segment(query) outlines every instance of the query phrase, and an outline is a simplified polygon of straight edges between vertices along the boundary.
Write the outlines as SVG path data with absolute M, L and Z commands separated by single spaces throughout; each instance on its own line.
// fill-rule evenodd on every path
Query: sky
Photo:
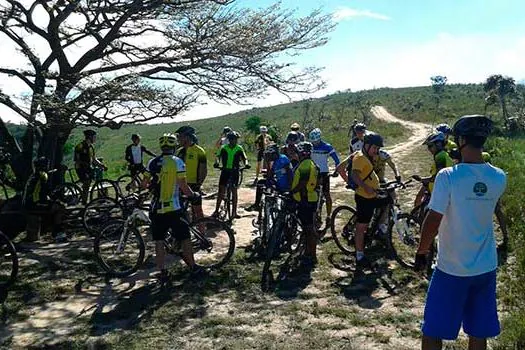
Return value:
M 497 73 L 512 76 L 518 81 L 525 79 L 525 22 L 522 17 L 525 12 L 525 1 L 519 0 L 312 0 L 281 0 L 282 7 L 296 10 L 297 15 L 305 15 L 314 9 L 321 8 L 323 12 L 332 14 L 337 26 L 329 36 L 329 42 L 324 46 L 305 52 L 300 56 L 294 58 L 298 66 L 324 66 L 322 77 L 327 87 L 311 96 L 295 95 L 293 99 L 317 97 L 347 89 L 354 91 L 379 87 L 398 87 L 430 85 L 430 75 L 446 75 L 449 83 L 480 83 L 489 75 Z M 264 99 L 250 101 L 251 106 L 244 106 L 210 103 L 195 107 L 181 116 L 179 120 L 212 117 L 248 108 L 272 105 L 290 101 L 287 97 L 271 91 Z M 272 5 L 275 0 L 238 0 L 238 6 L 257 8 Z M 0 67 L 14 60 L 0 37 L 4 55 L 0 55 Z M 2 118 L 18 121 L 5 107 L 0 107 Z M 0 87 L 5 93 L 12 85 L 10 80 L 1 78 Z

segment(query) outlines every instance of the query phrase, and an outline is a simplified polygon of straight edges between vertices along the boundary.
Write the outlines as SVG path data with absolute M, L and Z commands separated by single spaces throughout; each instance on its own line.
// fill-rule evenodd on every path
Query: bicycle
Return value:
M 233 202 L 232 193 L 234 188 L 236 187 L 238 188 L 242 182 L 243 176 L 243 172 L 247 167 L 242 167 L 237 170 L 239 170 L 239 178 L 237 184 L 233 184 L 233 179 L 230 175 L 226 184 L 225 192 L 223 200 L 219 208 L 218 219 L 222 221 L 232 223 L 234 218 L 233 217 Z M 225 168 L 221 167 L 215 167 L 221 171 Z
M 116 182 L 118 186 L 121 197 L 126 197 L 140 190 L 142 185 L 144 181 L 144 172 L 146 172 L 145 169 L 141 172 L 136 173 L 133 177 L 131 174 L 125 174 L 117 178 Z
M 126 277 L 137 271 L 144 262 L 146 246 L 140 231 L 144 227 L 147 235 L 150 228 L 151 222 L 145 211 L 145 206 L 139 202 L 134 207 L 130 215 L 124 220 L 110 222 L 96 237 L 94 241 L 94 251 L 98 264 L 107 274 L 113 277 Z M 230 226 L 216 218 L 206 217 L 190 222 L 186 215 L 182 220 L 189 225 L 195 262 L 199 266 L 210 269 L 215 269 L 219 268 L 228 262 L 234 253 L 235 245 L 234 233 Z M 173 239 L 169 230 L 164 241 L 167 254 L 181 256 L 178 242 Z M 189 201 L 185 200 L 182 211 L 187 215 Z
M 19 265 L 17 253 L 14 245 L 5 234 L 0 231 L 0 291 L 5 291 L 15 282 L 18 272 L 18 267 Z
M 390 254 L 386 257 L 395 259 L 402 267 L 414 269 L 415 263 L 415 254 L 419 245 L 421 224 L 417 217 L 409 213 L 402 213 L 399 207 L 395 200 L 395 191 L 400 188 L 405 189 L 413 180 L 409 180 L 403 183 L 399 183 L 395 181 L 388 182 L 381 187 L 380 196 L 388 198 L 386 207 L 377 208 L 365 234 L 365 247 L 370 247 L 374 241 L 381 242 Z M 355 255 L 355 233 L 357 214 L 356 210 L 349 206 L 344 205 L 336 208 L 333 213 L 331 219 L 330 224 L 332 236 L 336 244 L 342 252 L 348 255 Z M 379 226 L 381 217 L 385 214 L 385 210 L 388 216 L 387 218 L 388 224 L 386 233 L 380 234 Z M 435 251 L 432 248 L 427 261 L 431 262 Z M 430 263 L 427 267 L 427 272 L 430 272 L 432 267 Z
M 322 184 L 320 184 L 318 190 L 319 195 L 317 203 L 315 219 L 315 228 L 320 240 L 323 238 L 329 225 L 328 224 L 329 220 L 328 219 L 326 210 L 324 206 L 326 202 L 325 194 L 322 188 Z M 327 175 L 334 178 L 338 176 L 338 172 Z
M 257 217 L 252 220 L 252 225 L 257 229 L 258 237 L 255 237 L 250 247 L 251 253 L 249 257 L 251 260 L 257 256 L 263 256 L 266 248 L 267 236 L 270 228 L 275 219 L 275 215 L 279 211 L 275 209 L 277 205 L 277 197 L 273 195 L 279 193 L 272 187 L 267 187 L 265 185 L 261 185 L 267 188 L 263 191 L 263 195 Z

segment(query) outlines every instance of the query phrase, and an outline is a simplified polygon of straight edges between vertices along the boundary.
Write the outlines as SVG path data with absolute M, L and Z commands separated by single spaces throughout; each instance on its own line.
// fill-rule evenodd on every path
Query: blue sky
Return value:
M 304 15 L 319 7 L 326 13 L 332 13 L 337 24 L 327 45 L 304 53 L 295 59 L 299 65 L 313 65 L 325 67 L 322 76 L 328 87 L 313 96 L 320 96 L 346 89 L 357 90 L 388 86 L 395 87 L 428 85 L 430 76 L 438 74 L 447 76 L 451 83 L 481 82 L 490 74 L 499 73 L 512 76 L 517 80 L 525 79 L 525 1 L 520 0 L 324 0 L 281 0 L 283 8 L 297 9 L 297 15 Z M 234 106 L 212 103 L 196 107 L 181 117 L 187 119 L 209 117 L 248 108 L 247 106 Z M 263 99 L 253 101 L 253 106 L 263 106 L 287 102 L 287 97 L 271 92 Z M 238 6 L 255 8 L 270 6 L 275 0 L 238 0 Z M 0 56 L 0 65 L 10 58 Z M 6 81 L 0 83 L 0 89 L 8 86 Z M 294 100 L 311 96 L 297 95 Z

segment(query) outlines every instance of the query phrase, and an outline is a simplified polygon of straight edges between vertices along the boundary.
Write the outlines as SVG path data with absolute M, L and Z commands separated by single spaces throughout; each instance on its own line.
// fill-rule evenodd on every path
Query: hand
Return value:
M 414 267 L 415 271 L 422 271 L 426 268 L 427 264 L 427 254 L 425 253 L 417 252 L 415 258 L 415 263 Z
M 219 163 L 214 163 L 213 166 L 214 168 L 218 169 L 219 167 Z
M 399 183 L 401 183 L 401 176 L 399 175 L 395 177 L 396 181 Z
M 245 169 L 250 169 L 251 167 L 251 165 L 249 164 L 245 164 Z

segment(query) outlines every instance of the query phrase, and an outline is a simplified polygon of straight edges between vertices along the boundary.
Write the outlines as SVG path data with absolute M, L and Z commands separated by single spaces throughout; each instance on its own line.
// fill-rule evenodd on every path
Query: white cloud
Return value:
M 367 10 L 361 10 L 345 7 L 340 7 L 333 13 L 333 17 L 335 21 L 341 21 L 361 17 L 370 18 L 374 19 L 387 21 L 391 19 L 391 18 L 385 15 L 377 13 Z

